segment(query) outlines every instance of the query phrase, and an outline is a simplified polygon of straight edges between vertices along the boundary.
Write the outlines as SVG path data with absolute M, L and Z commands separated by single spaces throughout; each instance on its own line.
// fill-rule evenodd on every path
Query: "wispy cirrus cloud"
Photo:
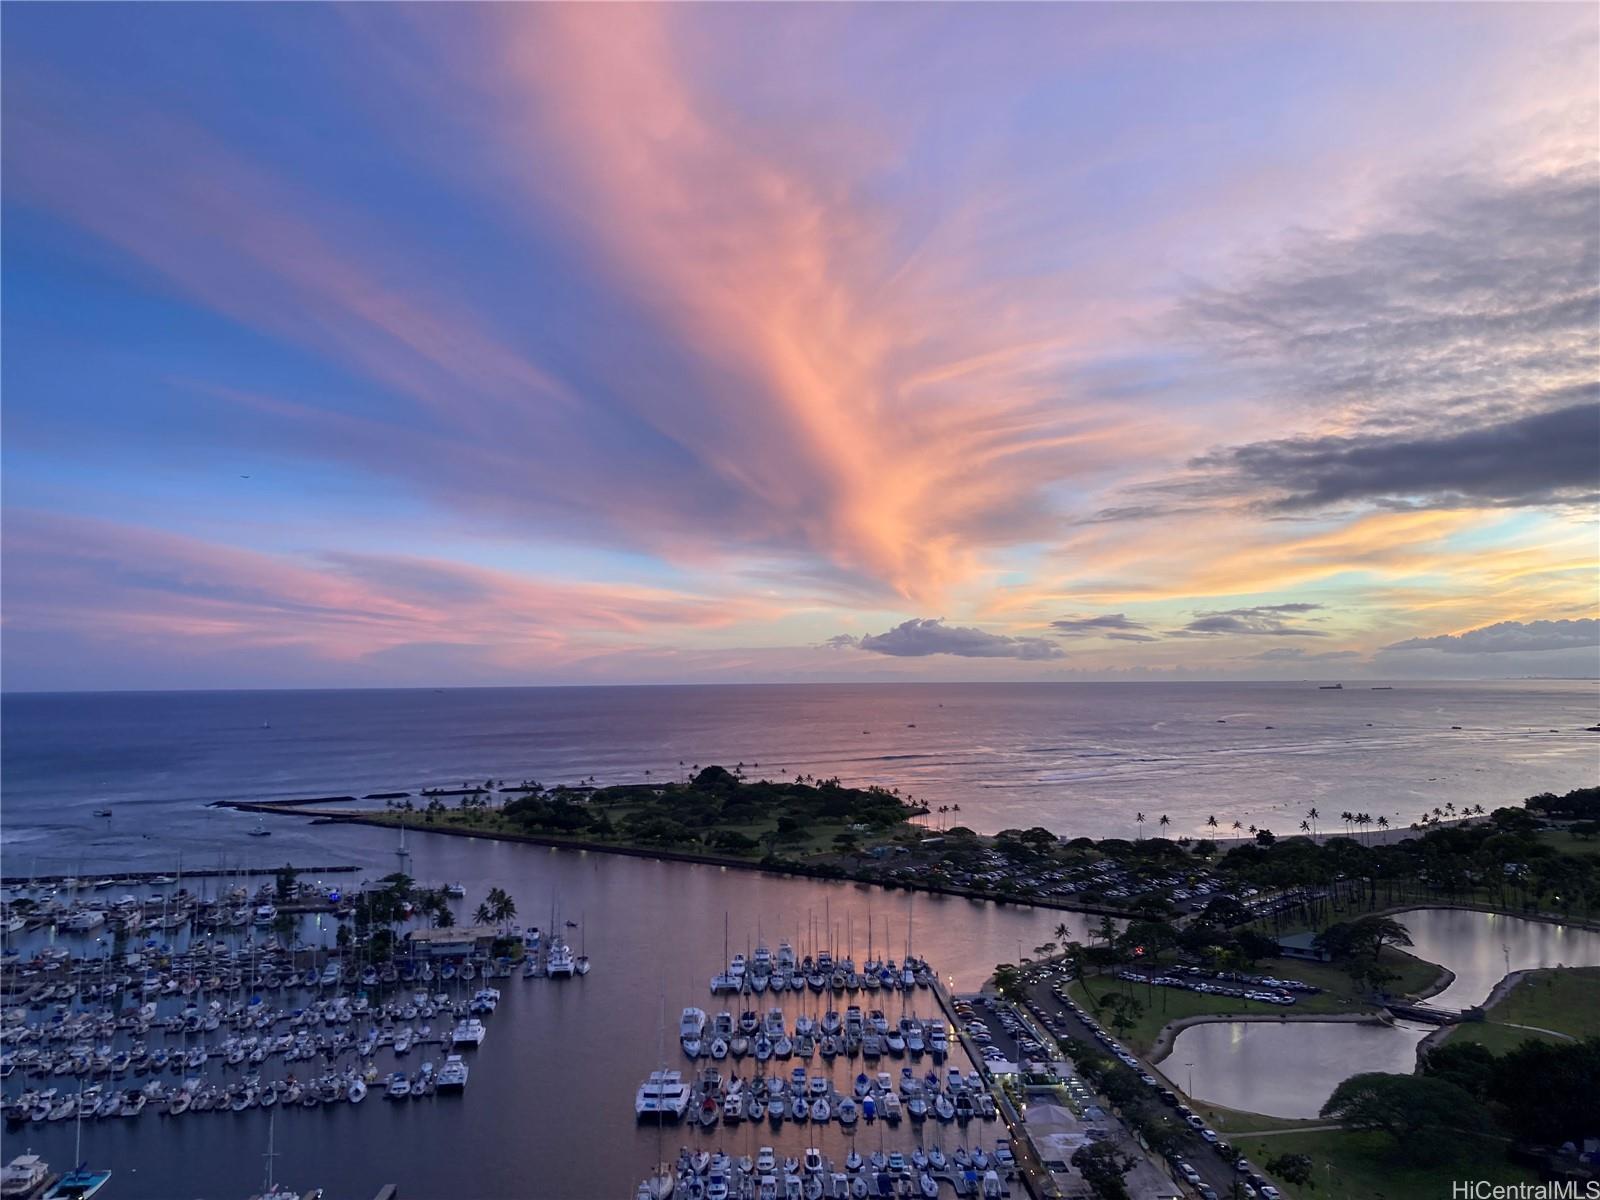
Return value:
M 1468 170 L 1408 180 L 1379 215 L 1352 232 L 1309 231 L 1290 236 L 1236 281 L 1196 287 L 1184 303 L 1183 316 L 1208 346 L 1259 370 L 1280 401 L 1332 412 L 1347 432 L 1443 430 L 1463 421 L 1482 426 L 1525 415 L 1542 396 L 1590 383 L 1600 363 L 1595 331 L 1600 318 L 1600 165 L 1585 153 L 1560 166 L 1507 174 Z
M 8 499 L 109 516 L 126 534 L 64 522 L 7 547 L 7 589 L 27 638 L 121 632 L 144 643 L 303 653 L 307 662 L 389 662 L 424 677 L 470 655 L 474 672 L 605 655 L 606 678 L 671 670 L 675 652 L 797 670 L 1045 675 L 1068 646 L 1077 670 L 1159 654 L 1225 671 L 1249 642 L 1340 636 L 1362 645 L 1581 612 L 1593 589 L 1598 277 L 1593 16 L 1576 10 L 1246 8 L 1187 13 L 1037 6 L 982 19 L 951 10 L 556 6 L 317 10 L 129 9 L 100 22 L 69 6 L 30 6 L 7 21 L 6 97 Z M 260 64 L 295 87 L 264 92 L 258 73 L 214 70 L 258 32 Z M 836 628 L 877 628 L 857 654 L 823 654 L 816 643 Z M 1336 621 L 1255 603 L 1282 594 L 1325 601 Z M 1286 86 L 1281 64 L 1314 42 L 1314 68 Z M 241 499 L 232 458 L 269 459 Z M 34 579 L 55 575 L 71 596 L 55 613 Z
M 292 648 L 320 662 L 355 662 L 413 647 L 455 647 L 507 667 L 558 662 L 603 644 L 774 619 L 781 611 L 762 601 L 631 585 L 605 585 L 549 580 L 440 560 L 343 552 L 298 556 L 259 553 L 119 523 L 12 510 L 5 521 L 5 608 L 8 633 L 59 636 L 93 643 L 178 638 L 195 648 L 211 644 L 226 650 Z

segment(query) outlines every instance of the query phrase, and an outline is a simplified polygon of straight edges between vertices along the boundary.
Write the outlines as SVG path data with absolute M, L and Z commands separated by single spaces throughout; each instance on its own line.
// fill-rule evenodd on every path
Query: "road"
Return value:
M 1172 1127 L 1180 1133 L 1182 1157 L 1200 1174 L 1203 1181 L 1221 1197 L 1232 1197 L 1232 1190 L 1241 1177 L 1231 1163 L 1225 1162 L 1197 1131 L 1185 1125 L 1174 1109 L 1162 1103 L 1158 1094 L 1154 1098 L 1160 1110 L 1170 1116 Z M 1099 1045 L 1091 1028 L 1050 991 L 1057 981 L 1028 984 L 1027 993 L 1028 1014 L 1038 1034 L 1055 1033 L 1058 1037 L 1075 1039 L 1095 1046 Z M 1140 1070 L 1156 1078 L 1158 1083 L 1165 1082 L 1161 1073 L 1140 1059 Z M 1173 1172 L 1165 1161 L 1160 1160 L 1170 1176 Z M 994 1035 L 998 1044 L 1002 1032 L 996 1029 Z M 1045 1023 L 1054 1020 L 1054 1031 Z M 1261 1164 L 1254 1164 L 1258 1174 Z

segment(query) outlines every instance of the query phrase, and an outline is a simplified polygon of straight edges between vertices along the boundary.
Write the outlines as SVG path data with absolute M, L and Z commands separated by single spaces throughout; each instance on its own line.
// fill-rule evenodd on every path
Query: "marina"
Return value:
M 694 1004 L 682 1008 L 677 1027 L 679 1051 L 688 1069 L 670 1069 L 664 1061 L 648 1074 L 635 1093 L 635 1117 L 644 1129 L 672 1127 L 697 1140 L 641 1182 L 638 1196 L 734 1197 L 739 1200 L 910 1195 L 1008 1196 L 1013 1163 L 1008 1136 L 994 1131 L 999 1113 L 985 1076 L 950 1034 L 933 965 L 911 954 L 900 959 L 874 957 L 870 948 L 859 964 L 850 951 L 799 954 L 786 939 L 773 951 L 759 939 L 751 954 L 735 953 L 709 981 L 713 998 L 740 997 L 740 1004 L 711 1014 Z
M 473 897 L 496 885 L 515 895 L 524 913 L 582 915 L 578 929 L 554 923 L 594 965 L 589 974 L 523 984 L 520 971 L 487 982 L 503 992 L 480 1050 L 460 1051 L 468 1072 L 461 1098 L 443 1093 L 447 1048 L 436 1044 L 396 1057 L 392 1045 L 375 1047 L 376 1082 L 361 1103 L 274 1104 L 280 1178 L 325 1187 L 330 1196 L 370 1196 L 373 1171 L 347 1152 L 352 1142 L 385 1147 L 382 1178 L 404 1180 L 406 1197 L 461 1196 L 464 1170 L 480 1200 L 518 1200 L 528 1194 L 527 1174 L 517 1158 L 497 1152 L 508 1113 L 539 1130 L 539 1145 L 571 1150 L 540 1157 L 542 1195 L 631 1195 L 657 1162 L 675 1162 L 681 1141 L 713 1153 L 720 1144 L 735 1162 L 770 1143 L 782 1161 L 814 1146 L 838 1165 L 854 1145 L 867 1160 L 882 1140 L 882 1151 L 992 1146 L 1003 1129 L 977 1118 L 964 1142 L 958 1122 L 913 1122 L 859 1119 L 850 1132 L 835 1118 L 824 1125 L 741 1121 L 712 1127 L 641 1123 L 634 1108 L 639 1084 L 654 1069 L 678 1069 L 692 1083 L 713 1058 L 688 1059 L 678 1038 L 681 1009 L 692 1004 L 714 1014 L 783 1006 L 789 1032 L 803 1013 L 819 1021 L 831 1006 L 844 1015 L 853 997 L 824 991 L 742 992 L 711 999 L 710 980 L 731 962 L 723 914 L 740 922 L 738 941 L 785 929 L 796 946 L 830 947 L 839 958 L 886 957 L 891 940 L 900 966 L 908 929 L 915 929 L 915 955 L 939 966 L 942 987 L 978 987 L 994 963 L 1044 942 L 1065 921 L 1076 938 L 1089 937 L 1089 922 L 1072 914 L 955 900 L 930 900 L 849 885 L 487 842 L 408 838 L 416 878 L 464 882 Z M 258 1098 L 255 1108 L 163 1117 L 147 1104 L 140 1118 L 83 1121 L 84 1159 L 116 1171 L 116 1200 L 171 1200 L 176 1196 L 245 1196 L 261 1189 L 260 1160 L 268 1123 Z M 375 878 L 395 861 L 394 833 L 363 827 L 320 827 L 326 856 L 348 857 Z M 239 1087 L 249 1074 L 304 1083 L 357 1062 L 347 1050 L 335 1068 L 321 1069 L 320 1059 L 227 1066 L 225 1058 L 207 1058 L 208 1085 Z M 942 1015 L 933 988 L 883 989 L 861 987 L 852 1000 L 864 1009 L 937 1020 Z M 74 1120 L 16 1126 L 17 1142 L 58 1165 L 73 1161 Z M 413 1076 L 426 1058 L 436 1067 L 434 1096 L 390 1102 L 381 1083 L 400 1069 Z M 260 955 L 268 932 L 252 924 L 205 938 L 232 946 L 226 964 L 248 973 L 252 944 Z M 262 994 L 271 1008 L 291 1011 L 308 1001 L 362 990 L 357 982 Z M 851 1095 L 865 1060 L 839 1056 L 828 1075 L 840 1096 Z M 33 1079 L 26 1086 L 68 1094 L 96 1082 L 91 1076 Z M 253 1035 L 220 1025 L 216 1032 L 187 1035 L 190 1045 Z M 484 980 L 440 986 L 426 988 L 468 1001 Z M 422 989 L 419 983 L 382 985 L 379 1005 Z M 720 1065 L 724 1076 L 757 1074 L 753 1055 L 736 1068 L 731 1057 Z M 247 1007 L 252 996 L 241 988 L 213 998 Z M 57 942 L 101 954 L 89 934 Z M 161 1018 L 184 1008 L 181 994 L 158 1004 Z M 169 1068 L 158 1077 L 170 1090 L 190 1077 Z M 305 941 L 334 943 L 333 932 L 307 928 Z M 14 1073 L 3 1090 L 20 1096 L 24 1078 Z M 124 1092 L 150 1077 L 109 1081 Z M 315 947 L 296 956 L 307 964 L 322 962 Z M 182 1046 L 185 1038 L 159 1035 L 162 1047 Z M 323 1025 L 313 1035 L 333 1039 L 339 1028 Z M 33 1022 L 52 1016 L 50 1009 L 29 1009 Z M 822 1070 L 820 1047 L 807 1076 Z M 70 1041 L 47 1046 L 57 1056 Z

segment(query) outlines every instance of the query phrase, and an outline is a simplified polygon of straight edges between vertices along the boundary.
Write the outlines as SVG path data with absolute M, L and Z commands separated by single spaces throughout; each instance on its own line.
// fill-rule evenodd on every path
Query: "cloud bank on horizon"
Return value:
M 1582 5 L 917 8 L 28 6 L 8 12 L 4 65 L 4 685 L 11 689 L 820 679 L 1594 675 L 1600 672 L 1600 160 L 1600 17 Z

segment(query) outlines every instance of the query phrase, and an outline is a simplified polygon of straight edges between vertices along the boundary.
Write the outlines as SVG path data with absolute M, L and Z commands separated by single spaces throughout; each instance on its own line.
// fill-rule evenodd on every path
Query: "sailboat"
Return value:
M 586 915 L 580 926 L 580 951 L 574 962 L 574 969 L 578 975 L 586 975 L 590 969 L 590 961 L 585 951 L 586 943 Z
M 264 819 L 258 815 L 258 824 L 256 829 L 248 831 L 248 836 L 257 837 L 262 837 L 271 836 L 271 832 L 264 828 Z
M 275 1110 L 269 1118 L 269 1135 L 268 1148 L 264 1157 L 266 1161 L 264 1190 L 256 1200 L 299 1200 L 300 1194 L 296 1189 L 276 1187 L 274 1180 L 274 1160 L 277 1156 L 274 1147 L 274 1132 Z
M 112 1177 L 112 1170 L 90 1170 L 81 1157 L 81 1137 L 83 1109 L 83 1092 L 81 1082 L 77 1106 L 74 1160 L 77 1165 L 60 1179 L 45 1195 L 41 1200 L 88 1200 L 99 1192 Z

